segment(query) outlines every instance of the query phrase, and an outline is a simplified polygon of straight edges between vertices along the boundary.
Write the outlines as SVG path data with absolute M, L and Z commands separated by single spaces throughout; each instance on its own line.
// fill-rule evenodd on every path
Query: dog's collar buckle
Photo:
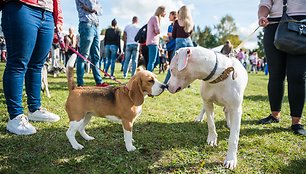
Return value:
M 221 75 L 214 80 L 208 83 L 210 83 L 215 84 L 224 80 L 227 79 L 231 72 L 233 72 L 232 74 L 232 78 L 234 81 L 235 77 L 235 71 L 233 67 L 229 67 L 223 71 Z

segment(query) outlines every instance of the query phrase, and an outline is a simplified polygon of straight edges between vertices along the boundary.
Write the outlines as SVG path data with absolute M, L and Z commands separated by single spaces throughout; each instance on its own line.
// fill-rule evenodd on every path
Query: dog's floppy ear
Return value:
M 141 81 L 137 78 L 133 78 L 135 79 L 132 82 L 132 84 L 129 90 L 129 95 L 134 104 L 134 105 L 138 106 L 142 105 L 144 101 L 144 97 L 143 92 L 141 85 Z
M 178 71 L 182 71 L 185 67 L 186 68 L 188 61 L 191 55 L 191 51 L 188 47 L 186 50 L 186 55 L 183 55 L 185 56 L 179 58 L 178 63 Z

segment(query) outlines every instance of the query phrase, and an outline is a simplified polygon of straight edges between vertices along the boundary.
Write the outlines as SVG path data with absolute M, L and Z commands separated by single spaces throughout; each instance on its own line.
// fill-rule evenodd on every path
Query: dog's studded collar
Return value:
M 217 54 L 218 53 L 214 52 L 216 56 L 216 61 L 215 65 L 213 69 L 208 76 L 204 79 L 203 80 L 203 81 L 207 81 L 211 79 L 216 72 L 218 64 L 218 61 Z

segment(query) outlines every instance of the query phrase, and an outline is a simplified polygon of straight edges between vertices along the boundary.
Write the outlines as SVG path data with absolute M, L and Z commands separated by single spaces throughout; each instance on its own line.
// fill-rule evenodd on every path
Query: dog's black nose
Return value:
M 165 89 L 168 89 L 168 85 L 167 84 L 164 84 L 160 87 L 164 90 Z

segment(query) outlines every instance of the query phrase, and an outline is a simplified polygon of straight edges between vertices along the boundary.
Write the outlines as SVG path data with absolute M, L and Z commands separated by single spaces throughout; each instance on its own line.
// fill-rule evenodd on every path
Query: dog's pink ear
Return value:
M 188 47 L 186 50 L 186 56 L 183 56 L 183 58 L 180 58 L 178 61 L 178 71 L 182 71 L 185 67 L 186 68 L 188 61 L 191 55 L 191 51 Z
M 132 83 L 132 85 L 129 92 L 129 95 L 131 99 L 134 104 L 134 105 L 139 106 L 143 104 L 144 100 L 144 96 L 142 88 L 140 82 L 140 80 L 138 80 L 135 78 Z

